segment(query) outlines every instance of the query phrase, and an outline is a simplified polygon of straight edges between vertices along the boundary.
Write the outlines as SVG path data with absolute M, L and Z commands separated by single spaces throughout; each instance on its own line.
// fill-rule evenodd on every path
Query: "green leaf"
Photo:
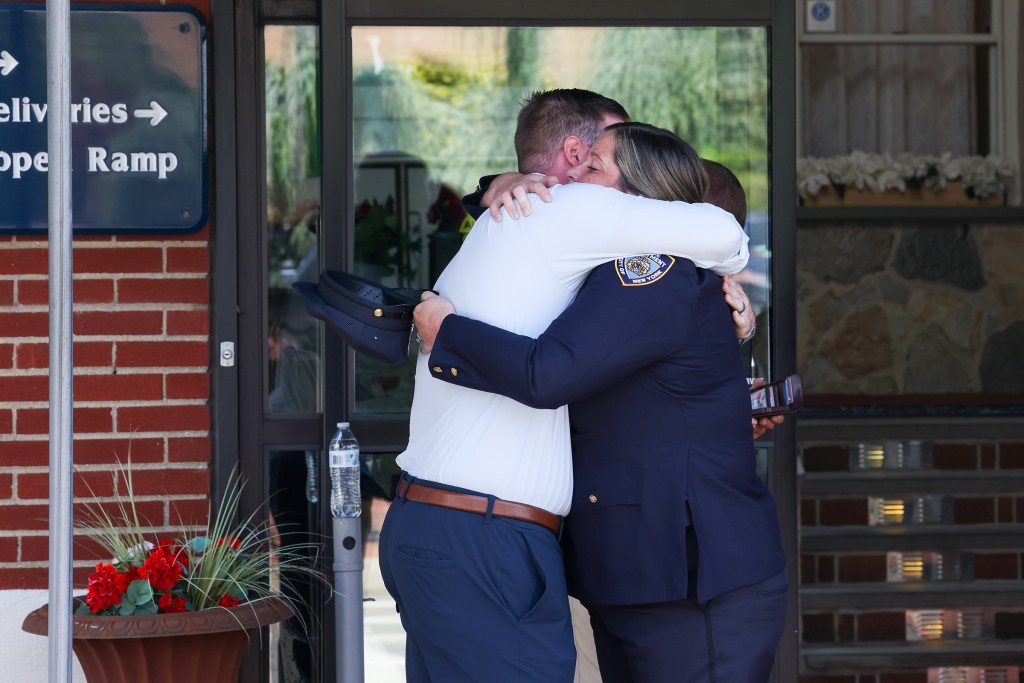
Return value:
M 152 588 L 146 579 L 138 579 L 131 583 L 122 598 L 122 604 L 126 599 L 133 605 L 137 606 L 154 600 L 154 594 Z
M 157 604 L 152 599 L 147 602 L 137 605 L 135 609 L 135 615 L 147 615 L 156 614 L 158 610 Z
M 79 604 L 74 613 L 74 614 L 79 615 L 91 615 L 92 613 L 90 609 L 84 601 Z

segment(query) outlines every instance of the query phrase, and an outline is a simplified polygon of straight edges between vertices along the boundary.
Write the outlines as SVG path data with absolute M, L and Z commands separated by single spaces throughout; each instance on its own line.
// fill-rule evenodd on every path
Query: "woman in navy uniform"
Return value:
M 437 375 L 449 383 L 501 394 L 538 409 L 570 404 L 574 489 L 563 537 L 569 591 L 589 608 L 604 681 L 762 683 L 768 679 L 785 618 L 787 577 L 773 498 L 757 473 L 751 430 L 749 396 L 729 308 L 723 299 L 721 278 L 684 260 L 664 255 L 639 255 L 603 265 L 592 272 L 572 305 L 536 340 L 455 315 L 443 299 L 430 298 L 416 309 L 417 325 L 431 351 L 430 366 L 455 369 Z M 684 143 L 670 132 L 631 122 L 610 127 L 570 177 L 656 198 L 677 199 L 679 185 L 694 180 L 641 173 L 638 162 L 647 154 L 675 154 Z

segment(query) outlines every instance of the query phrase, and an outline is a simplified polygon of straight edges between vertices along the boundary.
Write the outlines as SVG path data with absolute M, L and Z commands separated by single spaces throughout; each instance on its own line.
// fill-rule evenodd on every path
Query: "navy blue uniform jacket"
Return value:
M 697 592 L 701 602 L 769 577 L 783 568 L 785 562 L 772 495 L 757 474 L 750 419 L 750 402 L 735 332 L 718 276 L 694 267 L 690 261 L 659 255 L 662 264 L 646 284 L 626 271 L 629 258 L 606 264 L 592 271 L 573 304 L 536 340 L 456 315 L 445 317 L 430 357 L 430 365 L 459 370 L 439 373 L 447 382 L 507 396 L 532 407 L 549 408 L 570 404 L 574 483 L 571 511 L 566 520 L 564 545 L 570 593 L 588 604 L 639 604 L 679 599 L 687 596 L 686 519 L 689 510 L 700 547 Z M 479 454 L 485 467 L 487 453 Z

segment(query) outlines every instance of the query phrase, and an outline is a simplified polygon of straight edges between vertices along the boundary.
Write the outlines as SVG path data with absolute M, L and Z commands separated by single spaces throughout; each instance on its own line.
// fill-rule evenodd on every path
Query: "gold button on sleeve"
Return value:
M 598 499 L 596 495 L 592 494 L 588 497 L 589 502 L 594 503 L 596 503 Z
M 451 374 L 454 376 L 458 376 L 458 369 L 456 368 L 451 368 Z
M 442 372 L 442 368 L 439 366 L 434 366 L 432 369 L 434 373 L 440 373 Z
M 373 313 L 375 317 L 382 317 L 383 313 L 382 309 L 377 308 L 379 309 L 375 309 Z

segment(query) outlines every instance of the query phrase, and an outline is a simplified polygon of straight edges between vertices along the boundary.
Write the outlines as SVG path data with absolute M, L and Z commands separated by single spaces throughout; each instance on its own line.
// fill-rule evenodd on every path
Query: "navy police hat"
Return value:
M 389 288 L 347 272 L 326 269 L 321 272 L 317 283 L 296 282 L 291 285 L 303 296 L 310 314 L 322 320 L 356 350 L 386 363 L 401 364 L 408 359 L 413 323 L 413 310 L 425 290 Z

